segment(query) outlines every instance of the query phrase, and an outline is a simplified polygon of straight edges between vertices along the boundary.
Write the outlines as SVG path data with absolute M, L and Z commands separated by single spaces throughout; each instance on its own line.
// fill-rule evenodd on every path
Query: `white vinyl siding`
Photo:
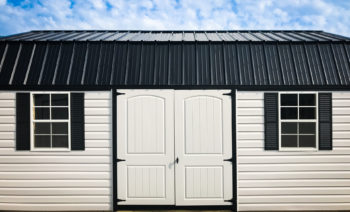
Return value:
M 288 152 L 270 151 L 264 150 L 264 121 L 263 92 L 247 92 L 239 91 L 237 94 L 236 112 L 237 110 L 237 147 L 238 211 L 262 211 L 275 210 L 279 211 L 288 210 L 350 210 L 350 92 L 333 92 L 332 96 L 333 112 L 333 150 L 329 151 L 302 152 L 298 151 L 292 152 Z
M 0 92 L 0 210 L 4 211 L 7 210 L 58 211 L 89 210 L 111 210 L 112 206 L 112 169 L 111 160 L 112 150 L 111 146 L 112 140 L 111 126 L 112 122 L 111 107 L 112 103 L 111 98 L 111 92 L 85 92 L 85 143 L 86 147 L 84 151 L 58 152 L 41 152 L 19 151 L 15 150 L 16 121 L 15 112 L 16 112 L 15 105 L 16 92 Z

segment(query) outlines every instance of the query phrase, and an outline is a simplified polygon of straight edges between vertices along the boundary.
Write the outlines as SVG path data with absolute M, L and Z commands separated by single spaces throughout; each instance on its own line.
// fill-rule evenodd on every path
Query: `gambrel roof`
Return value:
M 32 31 L 6 37 L 0 38 L 0 86 L 8 88 L 12 86 L 148 86 L 226 86 L 350 86 L 350 39 L 345 37 L 321 31 Z

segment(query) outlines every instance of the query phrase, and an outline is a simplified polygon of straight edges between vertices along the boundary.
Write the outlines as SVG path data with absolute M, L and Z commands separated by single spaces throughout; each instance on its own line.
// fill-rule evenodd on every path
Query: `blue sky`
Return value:
M 255 30 L 264 29 L 303 29 L 322 30 L 350 37 L 350 0 L 344 0 L 0 0 L 0 35 L 7 35 L 32 30 L 65 29 L 86 29 L 161 30 L 228 30 L 251 29 Z

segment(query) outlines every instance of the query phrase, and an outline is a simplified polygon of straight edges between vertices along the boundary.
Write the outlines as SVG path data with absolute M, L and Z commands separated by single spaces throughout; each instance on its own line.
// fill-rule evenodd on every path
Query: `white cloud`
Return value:
M 228 30 L 245 29 L 318 29 L 350 36 L 350 28 L 347 24 L 350 20 L 350 3 L 327 0 L 312 0 L 308 1 L 298 0 L 258 0 L 203 0 L 199 1 L 187 0 L 127 0 L 75 0 L 73 5 L 70 0 L 54 1 L 50 0 L 24 1 L 17 7 L 4 0 L 0 0 L 0 34 L 5 35 L 36 29 L 145 29 L 149 30 L 154 29 L 158 30 L 175 29 L 224 29 Z

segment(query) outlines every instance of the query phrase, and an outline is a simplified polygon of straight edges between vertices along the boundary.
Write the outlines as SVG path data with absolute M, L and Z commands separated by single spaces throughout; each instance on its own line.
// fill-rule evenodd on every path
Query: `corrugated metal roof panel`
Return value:
M 350 41 L 349 38 L 320 31 L 284 31 L 280 30 L 270 31 L 210 31 L 111 31 L 105 30 L 107 31 L 33 31 L 17 35 L 9 36 L 1 38 L 1 40 L 11 41 L 70 41 L 74 40 L 79 41 L 85 41 L 89 40 L 94 41 L 147 41 L 151 42 L 158 41 L 186 41 L 190 42 L 197 41 L 233 41 L 237 42 L 242 41 L 263 41 L 272 42 L 276 41 L 285 42 L 292 42 L 299 41 L 308 42 L 317 41 L 322 42 L 345 41 Z
M 216 85 L 242 85 L 246 86 L 259 85 L 350 85 L 350 48 L 347 42 L 328 43 L 320 42 L 316 43 L 252 42 L 177 42 L 100 42 L 0 42 L 0 85 L 102 85 Z M 157 36 L 163 36 L 162 32 Z

